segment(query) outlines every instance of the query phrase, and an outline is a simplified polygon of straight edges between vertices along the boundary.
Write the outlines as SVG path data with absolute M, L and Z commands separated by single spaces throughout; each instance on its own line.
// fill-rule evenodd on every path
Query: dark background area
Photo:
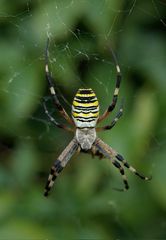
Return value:
M 16 1 L 12 2 L 1 0 L 0 5 L 0 108 L 0 239 L 166 239 L 166 192 L 165 188 L 166 176 L 165 118 L 166 60 L 166 22 L 165 15 L 166 1 L 125 1 L 121 0 L 63 1 Z M 58 95 L 69 114 L 73 98 L 79 87 L 91 87 L 95 91 L 100 103 L 101 114 L 111 101 L 116 77 L 115 67 L 106 45 L 110 43 L 117 56 L 123 77 L 117 109 L 112 114 L 101 126 L 109 123 L 118 110 L 121 100 L 125 98 L 124 115 L 114 129 L 98 134 L 104 141 L 123 155 L 128 162 L 145 175 L 154 177 L 150 182 L 145 182 L 139 179 L 126 169 L 130 187 L 129 192 L 115 192 L 112 187 L 121 187 L 122 183 L 120 174 L 107 159 L 100 160 L 84 153 L 74 156 L 57 180 L 49 198 L 43 196 L 44 187 L 51 165 L 69 142 L 73 135 L 49 124 L 41 103 L 42 97 L 46 97 L 50 111 L 58 121 L 65 123 L 51 103 L 44 70 L 44 54 L 47 36 L 51 39 L 49 51 L 51 70 L 55 79 Z

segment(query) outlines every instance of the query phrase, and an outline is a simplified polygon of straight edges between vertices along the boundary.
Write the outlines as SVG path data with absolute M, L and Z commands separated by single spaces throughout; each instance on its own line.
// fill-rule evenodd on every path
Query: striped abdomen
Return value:
M 75 123 L 76 127 L 82 128 L 95 127 L 99 116 L 99 104 L 96 95 L 91 88 L 89 89 L 79 89 L 74 98 L 72 106 L 72 117 Z

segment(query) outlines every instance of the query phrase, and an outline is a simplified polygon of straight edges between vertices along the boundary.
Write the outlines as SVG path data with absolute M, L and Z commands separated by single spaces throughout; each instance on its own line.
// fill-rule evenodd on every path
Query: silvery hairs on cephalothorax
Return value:
M 111 104 L 108 107 L 104 113 L 99 117 L 99 103 L 95 93 L 91 88 L 80 88 L 77 92 L 74 98 L 72 106 L 72 118 L 69 116 L 59 101 L 54 87 L 52 75 L 50 74 L 48 65 L 49 61 L 48 54 L 49 38 L 47 41 L 45 56 L 45 69 L 46 79 L 48 83 L 51 96 L 52 96 L 53 103 L 60 113 L 67 121 L 67 122 L 74 127 L 71 128 L 63 124 L 58 123 L 51 115 L 48 110 L 45 101 L 43 101 L 43 106 L 46 114 L 50 122 L 54 125 L 65 130 L 73 132 L 75 134 L 73 139 L 55 161 L 52 167 L 46 184 L 45 189 L 44 195 L 47 196 L 54 183 L 55 180 L 59 174 L 63 169 L 74 154 L 81 151 L 89 153 L 110 159 L 112 163 L 119 171 L 122 177 L 124 184 L 124 189 L 116 189 L 123 191 L 129 188 L 128 182 L 124 170 L 124 166 L 128 168 L 132 172 L 144 180 L 150 180 L 150 178 L 144 176 L 138 173 L 135 168 L 129 165 L 127 161 L 118 153 L 108 145 L 98 138 L 96 132 L 104 130 L 108 130 L 115 126 L 115 125 L 123 113 L 123 107 L 121 106 L 118 112 L 115 117 L 110 124 L 102 127 L 96 127 L 96 125 L 106 118 L 114 109 L 116 105 L 121 81 L 121 72 L 115 55 L 111 48 L 109 47 L 111 53 L 116 67 L 117 76 L 115 88 Z

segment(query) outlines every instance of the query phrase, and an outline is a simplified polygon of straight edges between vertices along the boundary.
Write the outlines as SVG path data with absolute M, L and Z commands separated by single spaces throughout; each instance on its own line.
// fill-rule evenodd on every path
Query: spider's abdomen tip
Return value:
M 77 127 L 83 128 L 90 127 L 95 127 L 99 116 L 99 103 L 95 93 L 94 92 L 91 88 L 87 88 L 89 89 L 79 89 L 76 94 L 73 101 L 72 108 L 72 116 L 75 123 Z

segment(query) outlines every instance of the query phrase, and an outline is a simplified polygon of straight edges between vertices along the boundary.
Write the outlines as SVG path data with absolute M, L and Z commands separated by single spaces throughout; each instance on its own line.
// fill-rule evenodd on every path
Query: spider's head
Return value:
M 99 117 L 99 104 L 96 95 L 92 89 L 90 88 L 86 89 L 79 89 L 76 94 L 73 101 L 72 108 L 72 117 L 75 123 L 76 127 L 81 128 L 92 128 L 96 126 L 97 121 Z

